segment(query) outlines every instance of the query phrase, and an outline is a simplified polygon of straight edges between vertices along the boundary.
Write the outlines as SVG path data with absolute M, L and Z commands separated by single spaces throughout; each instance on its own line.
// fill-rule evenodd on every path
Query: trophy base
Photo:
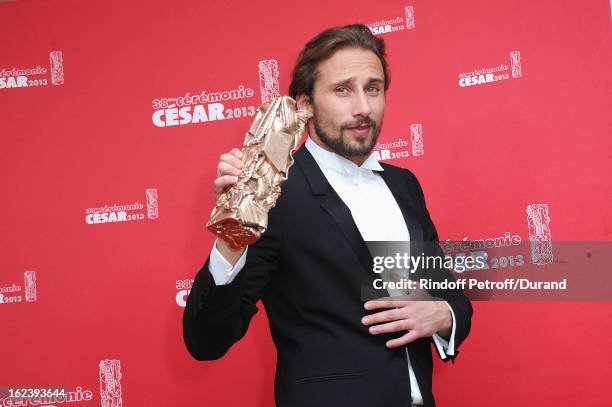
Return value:
M 230 247 L 237 250 L 245 247 L 257 241 L 261 234 L 256 232 L 254 228 L 242 225 L 237 219 L 231 218 L 226 218 L 218 222 L 207 225 L 207 229 L 216 234 L 220 238 L 229 243 Z

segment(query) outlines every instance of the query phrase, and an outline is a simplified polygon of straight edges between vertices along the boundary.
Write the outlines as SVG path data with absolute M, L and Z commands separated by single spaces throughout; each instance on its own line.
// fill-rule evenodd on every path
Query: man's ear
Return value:
M 296 100 L 297 104 L 297 109 L 300 110 L 304 110 L 308 112 L 308 116 L 310 119 L 313 115 L 313 110 L 310 99 L 306 94 L 302 94 L 298 95 Z

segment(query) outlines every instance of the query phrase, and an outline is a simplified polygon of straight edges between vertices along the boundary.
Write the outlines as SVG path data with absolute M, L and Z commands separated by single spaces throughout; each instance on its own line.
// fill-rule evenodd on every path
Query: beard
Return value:
M 369 155 L 376 144 L 382 125 L 382 117 L 380 125 L 370 118 L 365 118 L 361 120 L 343 125 L 339 129 L 337 137 L 333 137 L 321 127 L 321 124 L 318 119 L 319 117 L 316 107 L 314 109 L 313 122 L 314 128 L 320 140 L 333 151 L 337 154 L 346 158 L 352 158 L 365 157 Z M 351 140 L 349 136 L 345 135 L 345 131 L 353 127 L 364 125 L 370 126 L 370 131 L 369 136 L 362 140 Z

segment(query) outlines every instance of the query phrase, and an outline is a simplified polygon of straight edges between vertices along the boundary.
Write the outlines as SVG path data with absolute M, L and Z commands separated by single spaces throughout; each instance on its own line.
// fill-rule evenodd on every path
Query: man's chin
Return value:
M 371 138 L 364 142 L 353 142 L 348 145 L 346 151 L 350 151 L 350 157 L 366 157 L 370 154 L 373 149 L 373 146 Z
M 375 137 L 374 129 L 372 127 L 369 132 L 361 138 L 348 129 L 341 129 L 340 138 L 334 140 L 329 138 L 319 129 L 317 133 L 319 140 L 337 154 L 346 158 L 366 158 L 371 153 L 376 142 L 377 137 Z
M 368 134 L 364 136 L 353 136 L 355 135 L 349 136 L 347 145 L 348 149 L 355 152 L 354 156 L 368 156 L 373 149 L 375 142 L 374 137 L 371 130 Z

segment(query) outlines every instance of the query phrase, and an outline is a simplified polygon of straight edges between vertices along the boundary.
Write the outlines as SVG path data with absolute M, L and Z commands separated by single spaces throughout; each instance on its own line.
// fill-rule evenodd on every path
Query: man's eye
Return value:
M 345 93 L 349 90 L 345 87 L 338 87 L 337 89 L 336 87 L 336 92 L 341 93 Z
M 373 92 L 378 92 L 379 90 L 379 88 L 375 86 L 370 86 L 369 88 L 368 86 L 368 91 Z

